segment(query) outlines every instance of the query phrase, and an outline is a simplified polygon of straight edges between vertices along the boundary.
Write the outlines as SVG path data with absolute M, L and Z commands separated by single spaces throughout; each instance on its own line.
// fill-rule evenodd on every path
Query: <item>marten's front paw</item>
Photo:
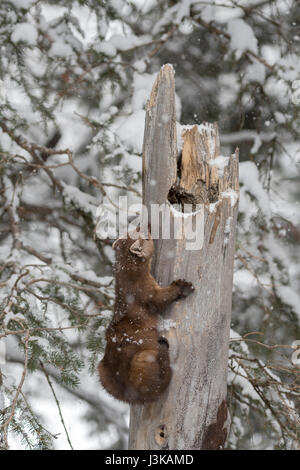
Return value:
M 177 280 L 172 282 L 172 285 L 177 285 L 175 286 L 179 287 L 179 294 L 178 298 L 184 298 L 186 297 L 194 291 L 195 289 L 192 283 L 181 279 L 179 279 Z

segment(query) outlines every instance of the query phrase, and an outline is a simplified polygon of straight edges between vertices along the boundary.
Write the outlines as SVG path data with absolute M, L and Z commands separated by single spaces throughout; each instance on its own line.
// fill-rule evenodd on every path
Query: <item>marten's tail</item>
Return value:
M 165 390 L 169 383 L 171 378 L 171 371 L 169 363 L 168 346 L 164 344 L 160 344 L 158 349 L 153 350 L 147 349 L 135 354 L 132 359 L 128 377 L 130 386 L 128 388 L 125 392 L 128 401 L 139 401 L 137 402 L 154 401 Z

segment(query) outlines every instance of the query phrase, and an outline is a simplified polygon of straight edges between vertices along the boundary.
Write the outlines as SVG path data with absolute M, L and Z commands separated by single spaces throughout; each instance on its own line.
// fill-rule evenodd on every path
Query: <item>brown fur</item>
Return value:
M 167 387 L 171 378 L 171 370 L 169 362 L 168 344 L 167 340 L 161 337 L 157 329 L 158 314 L 169 304 L 190 294 L 194 289 L 191 283 L 181 280 L 173 281 L 169 287 L 161 288 L 150 274 L 151 260 L 154 249 L 153 241 L 150 234 L 146 236 L 141 233 L 137 234 L 138 240 L 133 239 L 134 234 L 130 233 L 126 238 L 117 240 L 113 246 L 116 251 L 115 276 L 116 284 L 116 299 L 114 313 L 112 320 L 106 331 L 106 348 L 104 356 L 99 365 L 99 374 L 102 385 L 110 394 L 120 400 L 131 403 L 140 403 L 154 401 Z

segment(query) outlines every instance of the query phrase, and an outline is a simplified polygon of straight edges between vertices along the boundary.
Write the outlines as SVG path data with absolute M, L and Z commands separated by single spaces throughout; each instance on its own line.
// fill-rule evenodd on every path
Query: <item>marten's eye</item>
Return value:
M 138 254 L 142 252 L 140 251 L 142 251 L 140 247 L 135 247 L 133 250 L 130 246 L 129 251 L 130 252 L 134 254 Z

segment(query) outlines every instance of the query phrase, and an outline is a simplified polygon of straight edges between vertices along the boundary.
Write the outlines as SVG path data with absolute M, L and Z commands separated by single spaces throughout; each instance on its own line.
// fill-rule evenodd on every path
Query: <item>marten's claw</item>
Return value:
M 192 283 L 181 279 L 179 279 L 175 281 L 174 280 L 172 284 L 177 286 L 180 290 L 179 297 L 177 298 L 184 298 L 191 294 L 195 289 Z

